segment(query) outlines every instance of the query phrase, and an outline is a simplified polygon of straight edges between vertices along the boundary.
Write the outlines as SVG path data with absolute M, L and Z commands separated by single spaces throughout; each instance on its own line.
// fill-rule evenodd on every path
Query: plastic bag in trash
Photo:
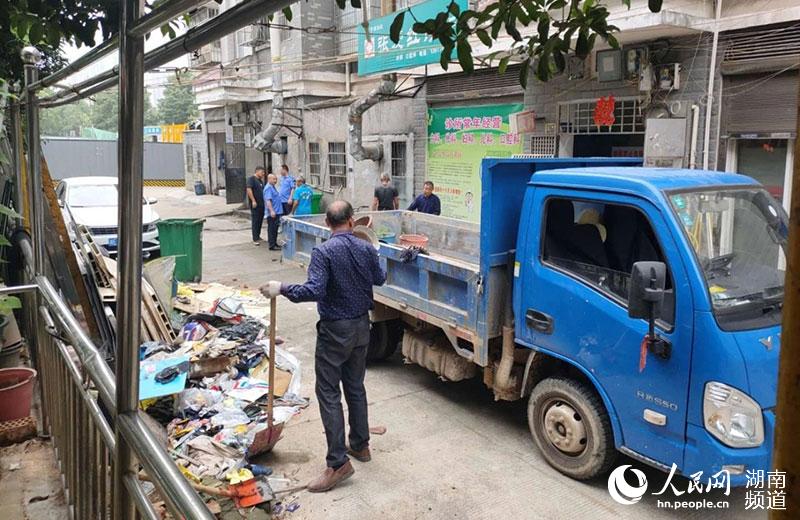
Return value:
M 219 426 L 230 427 L 250 423 L 251 419 L 245 412 L 240 409 L 232 408 L 226 408 L 221 411 L 210 419 L 213 426 Z
M 210 311 L 213 315 L 228 320 L 241 317 L 241 316 L 246 314 L 242 301 L 238 299 L 230 297 L 223 298 L 220 298 L 215 301 Z
M 175 401 L 176 412 L 180 414 L 185 410 L 189 409 L 195 412 L 199 412 L 202 408 L 210 408 L 223 400 L 223 395 L 221 392 L 196 388 L 190 388 L 181 392 Z
M 198 341 L 204 338 L 213 328 L 209 325 L 200 321 L 193 321 L 185 324 L 182 328 L 180 334 L 181 338 L 187 341 Z

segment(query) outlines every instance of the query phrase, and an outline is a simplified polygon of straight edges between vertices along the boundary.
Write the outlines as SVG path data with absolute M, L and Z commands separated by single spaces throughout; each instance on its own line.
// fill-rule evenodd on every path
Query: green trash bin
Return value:
M 199 282 L 202 277 L 202 236 L 204 219 L 167 219 L 157 222 L 162 256 L 176 256 L 175 277 L 178 281 L 189 282 Z
M 312 195 L 311 206 L 311 214 L 320 214 L 320 202 L 323 195 L 322 193 L 316 193 L 316 192 Z

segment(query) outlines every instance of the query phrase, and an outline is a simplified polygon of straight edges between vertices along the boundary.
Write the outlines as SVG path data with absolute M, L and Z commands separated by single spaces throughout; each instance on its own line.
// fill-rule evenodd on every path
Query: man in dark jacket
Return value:
M 432 181 L 426 181 L 424 184 L 423 194 L 419 195 L 408 208 L 409 211 L 416 211 L 436 215 L 440 215 L 441 211 L 441 206 L 440 199 L 433 193 L 434 185 Z
M 372 286 L 385 283 L 386 274 L 380 264 L 377 252 L 370 243 L 353 236 L 353 208 L 347 201 L 334 201 L 326 211 L 326 222 L 331 231 L 331 237 L 313 250 L 308 270 L 308 280 L 303 284 L 283 284 L 278 281 L 271 281 L 261 288 L 261 293 L 270 298 L 282 295 L 294 302 L 316 301 L 320 318 L 317 324 L 317 339 L 315 356 L 316 392 L 328 447 L 326 459 L 327 469 L 306 488 L 313 493 L 327 491 L 355 473 L 347 454 L 365 463 L 370 460 L 367 401 L 364 382 L 367 348 L 370 337 L 370 324 L 368 312 L 373 308 Z M 341 401 L 340 383 L 348 406 L 349 426 L 349 449 L 345 443 L 345 424 Z
M 253 244 L 257 246 L 261 244 L 261 231 L 265 213 L 265 207 L 263 195 L 265 174 L 266 174 L 264 167 L 259 166 L 255 168 L 254 175 L 247 179 L 246 192 L 249 206 L 251 213 L 251 227 Z

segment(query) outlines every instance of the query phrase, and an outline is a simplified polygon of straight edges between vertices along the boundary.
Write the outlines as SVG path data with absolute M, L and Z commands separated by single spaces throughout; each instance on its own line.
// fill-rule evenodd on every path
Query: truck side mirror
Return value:
M 633 264 L 629 288 L 628 315 L 632 318 L 644 318 L 648 320 L 648 333 L 642 345 L 658 357 L 665 360 L 671 357 L 671 345 L 668 340 L 658 337 L 655 332 L 655 321 L 660 317 L 665 293 L 666 275 L 667 271 L 666 266 L 663 262 L 641 261 Z M 641 364 L 640 371 L 645 366 Z
M 654 321 L 660 317 L 666 282 L 666 266 L 663 262 L 641 261 L 633 264 L 629 288 L 628 307 L 628 315 L 632 318 L 642 318 Z

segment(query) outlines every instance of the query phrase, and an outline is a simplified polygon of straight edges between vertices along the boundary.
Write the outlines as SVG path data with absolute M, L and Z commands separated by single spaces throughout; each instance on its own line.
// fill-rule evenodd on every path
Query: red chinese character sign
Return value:
M 597 102 L 594 111 L 594 124 L 599 127 L 606 126 L 611 127 L 615 122 L 615 99 L 613 95 L 606 97 L 600 97 Z

